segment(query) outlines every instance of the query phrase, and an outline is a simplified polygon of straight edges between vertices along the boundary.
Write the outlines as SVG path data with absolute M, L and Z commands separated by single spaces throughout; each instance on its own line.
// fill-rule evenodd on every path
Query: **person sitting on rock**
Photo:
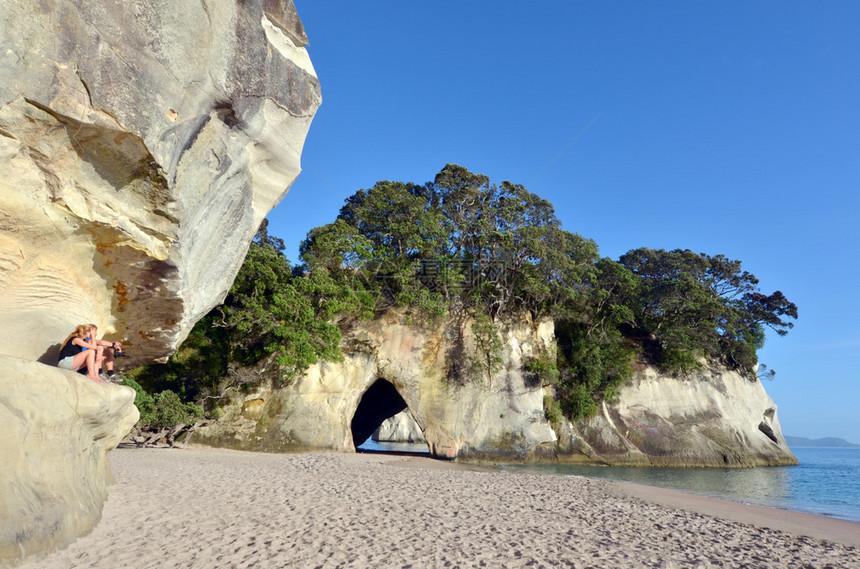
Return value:
M 86 324 L 76 326 L 75 330 L 65 339 L 60 350 L 58 367 L 72 371 L 76 371 L 86 368 L 88 377 L 97 382 L 104 382 L 99 376 L 98 371 L 104 357 L 102 352 L 104 348 L 100 347 L 95 341 L 85 339 L 91 330 L 91 326 Z
M 106 372 L 103 374 L 99 368 L 99 376 L 104 380 L 114 381 L 116 375 L 114 369 L 115 352 L 121 352 L 122 348 L 120 342 L 111 342 L 97 339 L 98 329 L 95 324 L 89 324 L 88 335 L 90 339 L 86 340 L 95 344 L 99 349 L 103 351 L 103 356 L 102 358 Z

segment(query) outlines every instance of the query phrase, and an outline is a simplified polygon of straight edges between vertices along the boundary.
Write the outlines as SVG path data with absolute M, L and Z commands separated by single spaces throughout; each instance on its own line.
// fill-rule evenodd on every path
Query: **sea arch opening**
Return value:
M 390 452 L 416 454 L 429 454 L 429 448 L 426 442 L 420 443 L 409 443 L 404 441 L 390 440 L 372 440 L 372 437 L 385 421 L 405 411 L 409 419 L 413 422 L 406 402 L 392 383 L 380 377 L 365 392 L 361 398 L 354 414 L 350 425 L 354 446 L 358 452 Z

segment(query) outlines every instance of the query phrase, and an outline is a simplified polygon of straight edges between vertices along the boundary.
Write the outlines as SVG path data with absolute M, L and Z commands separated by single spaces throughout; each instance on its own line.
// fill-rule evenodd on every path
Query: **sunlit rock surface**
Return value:
M 108 339 L 124 340 L 130 366 L 166 357 L 186 336 L 192 325 L 226 294 L 260 221 L 285 194 L 300 170 L 300 153 L 308 127 L 321 100 L 319 84 L 305 49 L 306 37 L 291 0 L 181 2 L 81 0 L 0 0 L 0 326 L 6 333 L 0 348 L 0 467 L 3 507 L 0 512 L 0 559 L 61 545 L 92 526 L 101 514 L 107 476 L 105 453 L 130 431 L 136 419 L 131 389 L 99 384 L 34 361 L 55 365 L 61 341 L 80 323 L 96 323 Z
M 381 442 L 404 443 L 426 442 L 420 428 L 408 411 L 402 411 L 396 415 L 385 420 L 376 430 L 371 437 L 373 441 Z
M 559 426 L 559 440 L 549 457 L 556 453 L 559 460 L 569 462 L 585 462 L 617 465 L 690 466 L 728 467 L 796 464 L 797 460 L 787 446 L 777 416 L 775 404 L 767 394 L 761 381 L 748 379 L 737 372 L 716 366 L 706 365 L 702 370 L 683 377 L 661 375 L 651 367 L 639 371 L 634 379 L 623 386 L 617 399 L 601 407 L 599 413 L 590 420 Z
M 132 364 L 164 357 L 183 340 L 193 323 L 224 297 L 242 261 L 249 242 L 263 217 L 284 195 L 300 170 L 300 153 L 308 127 L 321 100 L 319 85 L 305 48 L 306 37 L 291 0 L 179 2 L 79 0 L 1 0 L 0 5 L 0 319 L 0 327 L 11 331 L 0 352 L 28 359 L 52 360 L 60 341 L 79 323 L 94 322 L 113 339 L 125 339 Z
M 35 362 L 0 355 L 0 505 L 0 563 L 67 544 L 93 527 L 100 517 L 110 475 L 106 454 L 115 447 L 137 422 L 139 415 L 134 403 L 135 393 L 131 388 L 112 384 L 99 384 L 79 374 Z
M 377 321 L 355 325 L 343 341 L 345 361 L 312 366 L 306 375 L 274 389 L 269 381 L 248 393 L 235 395 L 218 422 L 203 428 L 195 440 L 213 445 L 256 450 L 290 451 L 320 448 L 349 452 L 373 433 L 373 440 L 391 442 L 414 441 L 423 436 L 434 456 L 470 460 L 559 462 L 645 466 L 747 466 L 796 464 L 796 460 L 786 445 L 773 403 L 760 382 L 715 365 L 684 377 L 665 376 L 644 365 L 620 391 L 620 397 L 602 405 L 598 414 L 587 421 L 557 424 L 553 433 L 543 413 L 543 396 L 553 390 L 525 372 L 528 360 L 545 352 L 553 340 L 551 322 L 502 325 L 502 368 L 489 379 L 463 373 L 476 347 L 468 325 L 461 336 L 457 325 L 450 321 L 436 327 L 411 325 L 391 312 Z
M 450 320 L 434 325 L 413 323 L 393 312 L 374 321 L 355 325 L 344 339 L 345 360 L 312 366 L 305 376 L 274 390 L 271 383 L 235 398 L 217 423 L 196 431 L 194 441 L 243 449 L 283 451 L 319 448 L 350 452 L 370 436 L 384 419 L 408 407 L 434 457 L 470 459 L 523 459 L 539 444 L 554 441 L 556 437 L 544 415 L 541 382 L 524 371 L 524 363 L 547 350 L 554 336 L 551 322 L 534 323 L 526 321 L 501 324 L 502 361 L 498 370 L 491 374 L 470 371 L 469 357 L 476 352 L 470 324 Z M 371 389 L 378 380 L 389 382 L 393 389 Z M 371 402 L 365 395 L 379 392 Z

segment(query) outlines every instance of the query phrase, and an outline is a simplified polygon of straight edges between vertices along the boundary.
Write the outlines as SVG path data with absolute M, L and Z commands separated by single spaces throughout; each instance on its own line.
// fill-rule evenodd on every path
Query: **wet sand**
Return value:
M 243 568 L 390 567 L 407 568 L 462 567 L 567 567 L 583 568 L 679 567 L 817 567 L 860 568 L 860 524 L 732 503 L 678 492 L 604 480 L 548 475 L 511 474 L 422 458 L 368 454 L 307 453 L 290 455 L 253 453 L 196 447 L 187 449 L 116 449 L 110 456 L 115 479 L 99 525 L 66 549 L 21 563 L 22 569 L 83 568 Z

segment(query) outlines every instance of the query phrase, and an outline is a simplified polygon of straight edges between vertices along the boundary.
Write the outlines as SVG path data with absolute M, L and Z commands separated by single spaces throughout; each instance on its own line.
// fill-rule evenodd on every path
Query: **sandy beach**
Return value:
M 502 473 L 479 468 L 412 457 L 359 454 L 310 453 L 287 455 L 251 453 L 197 447 L 185 449 L 118 449 L 110 454 L 114 481 L 99 525 L 66 549 L 21 563 L 23 569 L 106 568 L 174 568 L 495 567 L 654 568 L 769 567 L 860 568 L 860 524 L 709 499 L 676 492 L 588 478 Z

